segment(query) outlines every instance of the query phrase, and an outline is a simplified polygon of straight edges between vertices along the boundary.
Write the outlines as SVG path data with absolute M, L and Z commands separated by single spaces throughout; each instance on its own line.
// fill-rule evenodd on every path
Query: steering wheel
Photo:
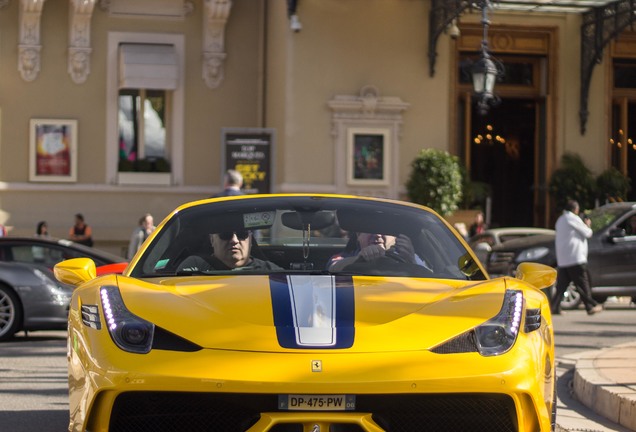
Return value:
M 344 267 L 341 271 L 350 272 L 363 275 L 378 276 L 418 277 L 433 277 L 433 272 L 426 267 L 413 263 L 405 261 L 404 258 L 395 253 L 393 254 L 387 254 L 370 261 L 359 260 Z
M 401 263 L 408 264 L 410 263 L 406 258 L 402 256 L 393 249 L 388 249 L 385 253 L 384 257 L 388 258 L 396 262 Z M 377 261 L 377 258 L 376 260 L 373 261 Z

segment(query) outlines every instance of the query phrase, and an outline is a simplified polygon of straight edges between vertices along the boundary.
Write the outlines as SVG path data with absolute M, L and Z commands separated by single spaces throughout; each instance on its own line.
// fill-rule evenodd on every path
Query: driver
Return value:
M 252 239 L 253 233 L 248 230 L 238 230 L 211 234 L 210 237 L 213 249 L 213 255 L 208 257 L 192 256 L 188 257 L 181 263 L 180 268 L 186 271 L 227 270 L 241 269 L 250 270 L 282 270 L 282 268 L 271 262 L 256 258 L 251 255 Z
M 384 256 L 388 253 L 393 253 L 406 263 L 421 264 L 421 259 L 414 253 L 414 249 L 410 238 L 403 234 L 396 237 L 384 234 L 360 233 L 356 234 L 352 233 L 355 237 L 357 241 L 348 246 L 344 251 L 331 257 L 327 265 L 328 270 L 333 271 L 340 271 L 354 262 L 365 261 L 369 262 Z

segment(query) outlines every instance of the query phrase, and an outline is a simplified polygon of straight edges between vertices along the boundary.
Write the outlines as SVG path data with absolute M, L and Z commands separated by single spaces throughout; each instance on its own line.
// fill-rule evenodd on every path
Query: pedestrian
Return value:
M 41 221 L 37 224 L 36 229 L 36 237 L 41 237 L 46 238 L 50 237 L 50 236 L 48 232 L 48 226 L 46 222 L 47 221 Z
M 570 282 L 574 283 L 588 314 L 592 315 L 603 310 L 602 305 L 595 301 L 592 297 L 587 267 L 588 247 L 587 239 L 593 235 L 590 218 L 582 219 L 579 215 L 580 209 L 577 201 L 569 200 L 562 215 L 558 218 L 555 228 L 556 232 L 555 241 L 557 268 L 556 292 L 551 301 L 551 310 L 553 314 L 561 314 L 561 300 Z
M 130 259 L 134 256 L 148 236 L 153 232 L 155 228 L 153 216 L 149 213 L 147 213 L 140 218 L 138 225 L 134 230 L 131 236 L 128 249 L 128 259 Z
M 241 189 L 243 182 L 243 177 L 241 173 L 236 170 L 230 169 L 225 172 L 224 178 L 224 189 L 223 191 L 212 196 L 213 197 L 232 196 L 243 195 L 244 193 Z
M 483 233 L 488 227 L 484 219 L 484 215 L 482 211 L 478 211 L 475 215 L 474 220 L 469 229 L 469 238 L 471 238 L 477 234 Z
M 92 231 L 91 227 L 85 223 L 84 216 L 80 213 L 75 214 L 75 224 L 70 228 L 69 235 L 69 239 L 77 243 L 85 245 L 90 247 L 93 246 Z

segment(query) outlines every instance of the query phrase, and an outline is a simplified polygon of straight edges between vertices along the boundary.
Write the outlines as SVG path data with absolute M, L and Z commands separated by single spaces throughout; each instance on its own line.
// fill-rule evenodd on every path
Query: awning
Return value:
M 176 51 L 174 45 L 150 44 L 119 44 L 119 88 L 152 89 L 175 90 L 178 86 L 179 74 Z
M 491 0 L 494 10 L 528 12 L 544 12 L 567 13 L 582 13 L 590 11 L 591 9 L 605 6 L 614 0 Z

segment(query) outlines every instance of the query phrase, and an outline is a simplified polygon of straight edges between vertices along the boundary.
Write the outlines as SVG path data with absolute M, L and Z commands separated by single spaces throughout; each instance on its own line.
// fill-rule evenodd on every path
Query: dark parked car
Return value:
M 588 240 L 588 266 L 593 296 L 597 301 L 604 302 L 609 296 L 631 296 L 633 301 L 636 301 L 636 235 L 629 226 L 629 219 L 636 214 L 636 202 L 606 204 L 591 211 L 588 215 L 592 221 L 593 236 Z M 556 267 L 554 235 L 541 235 L 507 241 L 493 247 L 488 257 L 487 268 L 490 274 L 512 274 L 519 263 L 528 261 L 540 263 Z M 569 289 L 565 296 L 563 306 L 571 308 L 577 306 L 580 301 L 575 290 Z
M 108 252 L 78 244 L 68 240 L 61 239 L 34 237 L 0 237 L 0 261 L 31 263 L 40 264 L 52 269 L 55 264 L 67 259 L 84 257 L 91 258 L 95 262 L 96 266 L 102 266 L 126 261 L 124 258 Z
M 0 341 L 10 338 L 16 333 L 23 330 L 63 330 L 67 328 L 67 315 L 73 288 L 57 281 L 52 272 L 54 265 L 66 259 L 85 257 L 93 259 L 97 266 L 97 273 L 120 272 L 126 264 L 123 258 L 107 252 L 77 244 L 67 240 L 32 237 L 1 237 L 0 242 Z

